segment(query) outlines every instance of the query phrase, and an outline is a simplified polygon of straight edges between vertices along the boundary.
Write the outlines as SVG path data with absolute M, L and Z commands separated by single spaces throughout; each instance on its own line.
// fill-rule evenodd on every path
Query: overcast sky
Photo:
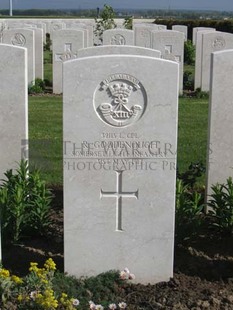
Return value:
M 98 7 L 102 8 L 105 3 L 111 6 L 116 9 L 120 8 L 151 9 L 169 9 L 169 5 L 171 9 L 191 9 L 220 10 L 233 11 L 233 0 L 104 0 L 40 0 L 13 0 L 13 8 L 18 9 L 32 9 L 30 8 L 39 9 L 43 8 L 46 9 L 80 9 L 94 8 Z M 5 9 L 9 8 L 9 0 L 0 0 L 0 9 Z

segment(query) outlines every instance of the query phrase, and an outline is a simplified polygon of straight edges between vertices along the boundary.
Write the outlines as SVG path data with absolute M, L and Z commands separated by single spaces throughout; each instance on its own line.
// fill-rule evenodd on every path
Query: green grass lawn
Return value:
M 51 83 L 52 81 L 52 52 L 50 51 L 44 51 L 44 79 L 46 79 L 50 81 Z
M 177 162 L 178 168 L 181 173 L 187 170 L 191 162 L 196 162 L 201 161 L 206 166 L 207 141 L 208 119 L 208 99 L 180 98 L 179 101 L 179 111 L 178 134 L 178 139 Z M 201 184 L 205 184 L 205 177 L 201 177 Z
M 29 155 L 30 161 L 30 165 L 34 165 L 40 169 L 45 180 L 50 184 L 62 184 L 62 96 L 29 96 L 29 147 L 30 151 Z
M 62 96 L 33 96 L 29 98 L 29 126 L 30 148 L 30 163 L 36 165 L 42 170 L 43 176 L 49 184 L 62 184 Z M 206 159 L 207 137 L 208 99 L 179 98 L 179 115 L 178 138 L 178 166 L 181 173 L 187 170 L 190 163 L 193 162 L 201 161 L 205 164 Z M 204 176 L 200 181 L 204 185 Z

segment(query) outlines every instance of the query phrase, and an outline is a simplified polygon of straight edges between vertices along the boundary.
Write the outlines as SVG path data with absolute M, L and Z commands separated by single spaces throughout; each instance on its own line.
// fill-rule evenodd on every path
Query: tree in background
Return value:
M 126 17 L 124 21 L 124 24 L 123 24 L 126 30 L 127 29 L 132 30 L 133 28 L 133 16 L 129 16 L 131 17 Z
M 95 18 L 96 25 L 94 33 L 98 37 L 101 42 L 103 41 L 103 32 L 106 30 L 116 28 L 117 25 L 116 24 L 114 20 L 115 14 L 115 13 L 112 7 L 108 5 L 106 5 L 105 3 L 104 8 L 100 14 L 100 19 Z

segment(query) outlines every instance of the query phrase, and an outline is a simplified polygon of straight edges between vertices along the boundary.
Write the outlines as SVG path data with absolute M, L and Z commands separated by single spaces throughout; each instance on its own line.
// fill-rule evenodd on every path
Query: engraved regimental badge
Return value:
M 24 35 L 20 33 L 15 33 L 13 37 L 12 36 L 11 41 L 12 45 L 19 46 L 23 47 L 26 43 L 26 39 Z
M 147 98 L 145 90 L 139 80 L 132 76 L 127 74 L 113 74 L 100 83 L 95 92 L 94 97 L 94 107 L 97 114 L 100 119 L 104 122 L 111 126 L 118 127 L 126 127 L 133 124 L 141 118 L 145 111 L 147 102 Z
M 220 50 L 225 48 L 226 44 L 226 43 L 223 37 L 219 36 L 217 36 L 212 43 L 213 48 L 216 50 Z

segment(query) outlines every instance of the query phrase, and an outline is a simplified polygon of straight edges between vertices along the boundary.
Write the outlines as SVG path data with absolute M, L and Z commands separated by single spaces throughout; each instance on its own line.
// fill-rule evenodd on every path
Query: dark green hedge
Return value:
M 195 27 L 209 27 L 214 28 L 218 31 L 233 33 L 233 20 L 155 20 L 156 25 L 157 24 L 161 24 L 166 25 L 168 29 L 172 29 L 172 25 L 184 25 L 188 26 L 188 39 L 192 40 L 192 29 Z

